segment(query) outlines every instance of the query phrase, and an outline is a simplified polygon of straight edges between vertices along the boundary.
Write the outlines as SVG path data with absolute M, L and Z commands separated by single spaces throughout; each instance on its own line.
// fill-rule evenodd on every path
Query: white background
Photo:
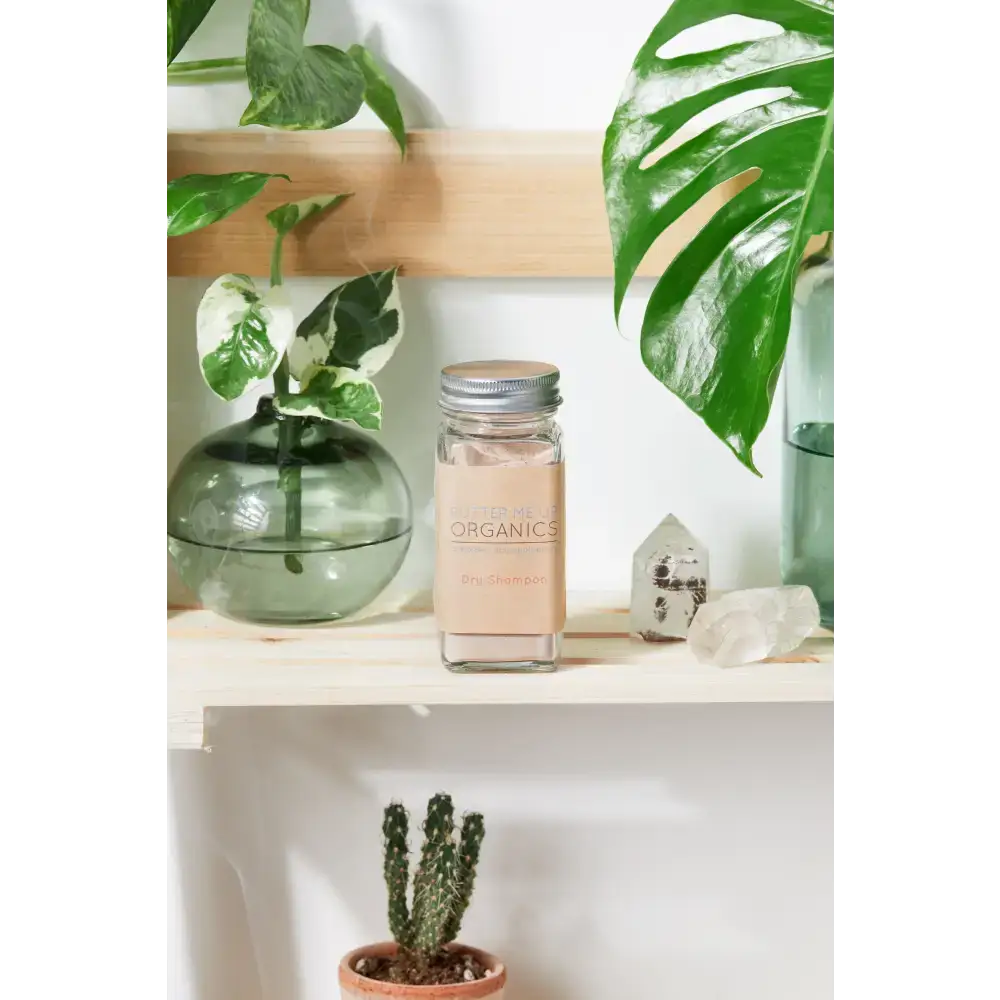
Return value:
M 343 951 L 386 935 L 378 850 L 381 805 L 402 796 L 418 815 L 431 791 L 452 790 L 459 809 L 482 808 L 488 821 L 480 884 L 462 937 L 501 954 L 511 968 L 513 1000 L 582 1000 L 734 997 L 777 1000 L 831 996 L 831 710 L 827 705 L 663 708 L 436 710 L 424 721 L 403 709 L 228 713 L 212 729 L 213 754 L 172 753 L 174 997 L 178 1000 L 320 1000 L 336 995 L 336 963 Z M 638 283 L 619 336 L 613 324 L 610 281 L 402 281 L 407 327 L 404 343 L 378 380 L 387 408 L 383 436 L 413 488 L 419 528 L 402 579 L 416 586 L 430 579 L 430 537 L 419 515 L 430 500 L 437 371 L 447 362 L 504 355 L 553 361 L 562 371 L 568 459 L 569 585 L 627 591 L 632 550 L 665 514 L 675 512 L 710 548 L 713 587 L 776 583 L 780 479 L 780 404 L 756 448 L 759 481 L 643 368 L 634 339 L 648 282 Z M 604 130 L 636 50 L 663 11 L 663 0 L 619 0 L 613 32 L 595 5 L 538 0 L 499 4 L 477 0 L 358 0 L 351 18 L 332 0 L 314 0 L 308 40 L 346 45 L 363 39 L 389 63 L 409 127 Z M 200 382 L 194 343 L 194 310 L 208 280 L 169 280 L 169 471 L 199 436 L 251 412 L 253 400 L 223 405 Z M 245 85 L 170 89 L 170 128 L 233 128 L 247 99 Z M 183 54 L 183 59 L 241 53 L 248 2 L 221 0 Z M 290 282 L 296 309 L 308 311 L 336 279 Z M 720 28 L 715 40 L 735 38 L 732 25 Z M 367 114 L 348 127 L 377 127 Z

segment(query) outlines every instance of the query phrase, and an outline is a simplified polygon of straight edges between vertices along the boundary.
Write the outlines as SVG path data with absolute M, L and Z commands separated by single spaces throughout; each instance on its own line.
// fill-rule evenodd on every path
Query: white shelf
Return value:
M 712 703 L 757 702 L 824 702 L 833 700 L 833 634 L 820 630 L 794 653 L 779 659 L 736 668 L 718 668 L 697 663 L 684 642 L 650 644 L 628 636 L 627 600 L 598 594 L 571 595 L 560 669 L 551 674 L 451 674 L 439 662 L 434 619 L 427 607 L 374 616 L 354 623 L 318 628 L 259 627 L 232 622 L 205 610 L 168 610 L 168 745 L 172 748 L 202 748 L 205 708 L 235 706 Z

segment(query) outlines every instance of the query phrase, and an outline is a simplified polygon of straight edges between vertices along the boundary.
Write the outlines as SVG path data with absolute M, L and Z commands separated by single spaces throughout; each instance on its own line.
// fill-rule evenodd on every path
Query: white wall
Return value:
M 800 998 L 830 995 L 830 708 L 821 706 L 440 710 L 424 721 L 398 709 L 231 713 L 218 720 L 212 755 L 174 753 L 172 761 L 176 819 L 177 1000 L 308 1000 L 335 995 L 335 962 L 350 946 L 385 934 L 378 860 L 378 807 L 395 794 L 417 805 L 438 787 L 454 791 L 462 808 L 484 808 L 489 828 L 481 886 L 467 924 L 469 940 L 502 951 L 513 969 L 514 1000 L 591 1000 L 594 974 L 622 973 L 621 996 Z M 628 589 L 631 551 L 668 511 L 679 515 L 711 549 L 712 586 L 731 587 L 777 582 L 780 416 L 776 412 L 757 447 L 759 481 L 643 369 L 636 344 L 614 331 L 610 281 L 402 281 L 407 339 L 378 380 L 387 408 L 383 438 L 410 480 L 418 513 L 430 502 L 437 371 L 446 362 L 501 355 L 551 360 L 563 370 L 568 457 L 569 581 L 571 588 Z M 612 6 L 550 0 L 356 0 L 352 16 L 343 0 L 314 0 L 309 41 L 366 42 L 389 62 L 410 127 L 604 129 L 635 51 L 665 7 L 662 0 L 623 0 Z M 185 450 L 206 432 L 249 413 L 253 400 L 225 406 L 200 381 L 194 347 L 194 311 L 207 280 L 169 279 L 169 475 Z M 171 128 L 233 127 L 247 99 L 245 85 L 170 89 L 168 123 Z M 183 58 L 240 53 L 249 0 L 220 0 Z M 421 522 L 398 588 L 427 585 L 431 570 L 429 529 Z M 337 279 L 290 282 L 296 309 L 308 310 Z M 625 331 L 633 338 L 650 283 L 644 282 L 626 311 Z M 660 992 L 643 977 L 649 952 L 666 983 Z M 377 125 L 366 115 L 348 127 Z
M 329 1000 L 336 995 L 336 963 L 352 946 L 387 937 L 380 851 L 381 807 L 394 796 L 417 806 L 418 821 L 430 793 L 450 789 L 459 809 L 482 808 L 488 824 L 477 888 L 462 937 L 501 954 L 510 966 L 513 1000 L 722 1000 L 818 1000 L 830 996 L 831 796 L 831 714 L 825 706 L 748 706 L 439 708 L 422 720 L 405 708 L 239 710 L 225 713 L 213 730 L 213 753 L 175 752 L 173 764 L 177 850 L 187 931 L 179 934 L 190 986 L 171 995 L 209 1000 Z

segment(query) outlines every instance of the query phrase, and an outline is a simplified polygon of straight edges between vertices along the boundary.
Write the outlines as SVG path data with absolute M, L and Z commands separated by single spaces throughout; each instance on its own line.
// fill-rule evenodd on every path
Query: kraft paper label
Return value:
M 440 630 L 452 633 L 534 635 L 561 633 L 565 622 L 564 465 L 483 467 L 438 464 L 436 469 L 436 531 L 435 612 Z

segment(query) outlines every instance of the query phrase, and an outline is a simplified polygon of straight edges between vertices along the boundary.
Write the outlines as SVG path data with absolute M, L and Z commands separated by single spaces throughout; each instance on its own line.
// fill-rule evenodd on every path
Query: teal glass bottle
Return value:
M 784 584 L 809 585 L 818 601 L 823 626 L 832 629 L 834 624 L 834 281 L 833 237 L 831 233 L 824 248 L 803 261 L 795 286 L 789 338 L 784 367 L 785 393 L 781 567 Z

